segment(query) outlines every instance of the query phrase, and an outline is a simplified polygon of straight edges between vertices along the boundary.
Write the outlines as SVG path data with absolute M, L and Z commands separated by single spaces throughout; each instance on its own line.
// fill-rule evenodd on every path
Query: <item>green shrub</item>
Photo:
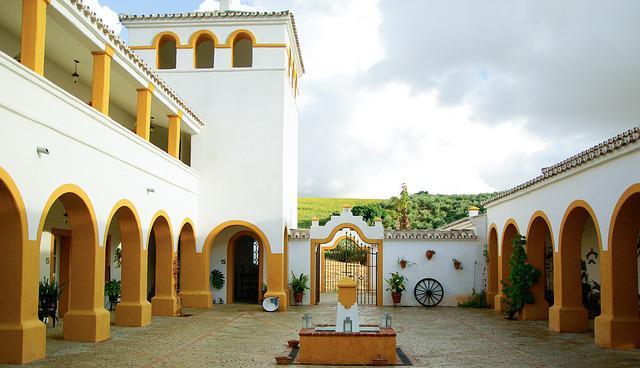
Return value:
M 299 277 L 297 277 L 291 270 L 292 277 L 289 284 L 294 293 L 295 294 L 299 293 L 303 293 L 306 291 L 305 290 L 309 289 L 308 284 L 309 279 L 308 275 L 301 273 Z
M 223 273 L 219 270 L 215 270 L 211 271 L 210 276 L 210 280 L 211 284 L 214 288 L 218 290 L 225 286 L 225 277 Z
M 502 281 L 503 289 L 503 293 L 506 297 L 507 308 L 506 309 L 509 319 L 514 319 L 516 314 L 520 312 L 524 308 L 525 304 L 534 304 L 534 297 L 530 290 L 540 277 L 541 272 L 532 265 L 527 263 L 527 257 L 525 249 L 526 239 L 524 236 L 517 234 L 513 240 L 513 249 L 509 263 L 510 267 L 508 282 Z
M 487 302 L 487 296 L 484 290 L 479 293 L 474 292 L 473 290 L 472 294 L 463 301 L 458 303 L 458 307 L 471 308 L 486 308 L 490 306 Z

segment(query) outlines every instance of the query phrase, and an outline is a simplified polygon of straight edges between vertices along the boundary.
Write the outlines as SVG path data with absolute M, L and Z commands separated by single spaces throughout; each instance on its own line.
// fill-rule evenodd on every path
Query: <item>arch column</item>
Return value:
M 151 300 L 153 316 L 176 316 L 178 311 L 175 282 L 173 275 L 173 266 L 176 254 L 173 250 L 172 241 L 171 227 L 168 221 L 168 217 L 160 215 L 156 217 L 153 227 L 153 233 L 155 237 L 156 246 L 155 279 L 155 295 Z
M 182 226 L 181 239 L 181 262 L 180 285 L 181 287 L 180 294 L 183 306 L 191 308 L 212 308 L 212 295 L 209 288 L 209 273 L 206 262 L 204 252 L 199 253 L 196 251 L 195 236 L 192 225 L 188 223 Z M 191 230 L 186 230 L 188 226 Z
M 46 326 L 38 320 L 37 312 L 38 296 L 38 269 L 39 243 L 27 240 L 27 223 L 25 207 L 17 188 L 6 172 L 0 168 L 0 248 L 3 252 L 0 262 L 0 284 L 3 288 L 0 298 L 0 363 L 24 364 L 44 358 L 46 347 Z
M 270 297 L 278 297 L 280 301 L 280 311 L 285 311 L 288 306 L 287 294 L 284 289 L 284 285 L 286 280 L 285 273 L 285 258 L 284 253 L 276 254 L 278 253 L 271 253 L 270 249 L 268 249 L 267 259 L 268 257 L 267 266 L 267 286 L 268 290 L 265 294 L 265 298 Z
M 640 348 L 640 319 L 638 315 L 638 272 L 636 250 L 640 229 L 640 183 L 628 189 L 623 195 L 616 206 L 612 218 L 609 237 L 609 250 L 601 252 L 601 315 L 595 319 L 595 341 L 598 345 L 609 348 L 619 348 L 623 349 Z
M 147 251 L 142 249 L 141 234 L 138 217 L 132 209 L 132 204 L 129 208 L 121 207 L 116 212 L 117 219 L 120 229 L 122 248 L 121 302 L 116 305 L 115 324 L 119 326 L 142 327 L 151 323 L 151 305 L 146 299 L 147 275 Z
M 491 227 L 489 234 L 488 249 L 487 282 L 487 303 L 493 308 L 495 304 L 495 297 L 498 293 L 499 286 L 498 275 L 498 244 L 497 231 L 495 225 Z
M 550 230 L 547 220 L 540 215 L 534 215 L 530 223 L 527 238 L 526 251 L 529 265 L 530 264 L 541 272 L 540 279 L 530 288 L 534 298 L 534 304 L 525 304 L 520 317 L 521 320 L 548 320 L 549 306 L 545 299 L 545 287 L 546 283 L 545 262 L 545 257 L 547 245 L 546 240 Z
M 506 298 L 503 293 L 502 282 L 504 281 L 508 281 L 510 270 L 509 262 L 511 257 L 514 237 L 519 233 L 517 226 L 513 220 L 508 220 L 503 231 L 501 253 L 498 258 L 498 292 L 494 299 L 494 310 L 498 312 L 503 312 L 506 307 L 505 302 Z
M 576 201 L 570 205 L 563 219 L 560 229 L 559 248 L 558 252 L 554 252 L 554 304 L 549 310 L 549 326 L 551 330 L 558 332 L 584 332 L 588 330 L 588 312 L 582 303 L 581 270 L 581 247 L 583 230 L 588 216 L 592 216 L 598 235 L 598 243 L 600 245 L 599 226 L 593 212 L 584 201 Z

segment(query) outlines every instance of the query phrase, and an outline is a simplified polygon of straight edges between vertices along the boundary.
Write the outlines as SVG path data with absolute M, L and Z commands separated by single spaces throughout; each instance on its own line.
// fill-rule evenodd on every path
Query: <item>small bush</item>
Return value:
M 490 306 L 487 302 L 487 296 L 484 290 L 479 293 L 474 292 L 462 302 L 458 303 L 458 307 L 469 308 L 486 308 Z

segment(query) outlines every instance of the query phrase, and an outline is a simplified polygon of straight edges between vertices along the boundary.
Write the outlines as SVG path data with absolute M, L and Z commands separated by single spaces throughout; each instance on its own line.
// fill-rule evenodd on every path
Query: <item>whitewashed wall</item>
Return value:
M 198 176 L 196 172 L 131 132 L 116 122 L 106 117 L 49 81 L 27 69 L 5 54 L 0 52 L 0 79 L 12 88 L 0 89 L 0 136 L 8 138 L 0 145 L 0 166 L 6 170 L 16 183 L 25 203 L 27 211 L 29 239 L 35 240 L 44 205 L 54 191 L 63 184 L 75 184 L 87 193 L 95 210 L 98 226 L 99 244 L 103 247 L 107 218 L 118 200 L 128 199 L 135 205 L 141 220 L 142 233 L 145 243 L 153 215 L 159 210 L 165 210 L 169 215 L 174 236 L 174 248 L 176 248 L 181 223 L 186 218 L 196 219 L 197 212 Z M 51 154 L 39 157 L 35 149 L 40 146 L 48 148 Z M 156 193 L 147 193 L 147 188 L 153 188 Z
M 408 278 L 407 287 L 402 296 L 401 306 L 420 306 L 414 296 L 415 285 L 423 278 L 433 278 L 439 281 L 444 289 L 444 299 L 438 306 L 454 306 L 465 297 L 470 295 L 474 287 L 474 275 L 478 244 L 476 240 L 421 240 L 399 239 L 385 239 L 383 251 L 384 260 L 383 265 L 384 279 L 388 278 L 389 274 L 396 271 Z M 383 305 L 393 305 L 391 294 L 387 289 L 386 281 L 383 285 L 384 291 Z M 397 260 L 403 257 L 414 264 L 402 269 Z M 452 258 L 456 258 L 462 262 L 463 270 L 456 270 L 453 265 Z M 427 260 L 425 253 L 429 248 L 437 252 L 431 260 Z

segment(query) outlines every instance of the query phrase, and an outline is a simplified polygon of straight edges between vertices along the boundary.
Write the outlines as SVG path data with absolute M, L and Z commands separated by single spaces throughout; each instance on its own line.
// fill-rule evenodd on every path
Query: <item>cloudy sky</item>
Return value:
M 402 183 L 407 182 L 410 192 L 463 193 L 504 190 L 539 174 L 539 170 L 640 123 L 640 1 L 628 0 L 523 1 L 511 0 L 494 1 L 460 0 L 234 0 L 232 9 L 291 10 L 295 13 L 307 72 L 302 82 L 300 100 L 299 196 L 386 198 L 398 192 Z M 218 9 L 216 0 L 84 0 L 118 30 L 117 13 L 160 13 Z

